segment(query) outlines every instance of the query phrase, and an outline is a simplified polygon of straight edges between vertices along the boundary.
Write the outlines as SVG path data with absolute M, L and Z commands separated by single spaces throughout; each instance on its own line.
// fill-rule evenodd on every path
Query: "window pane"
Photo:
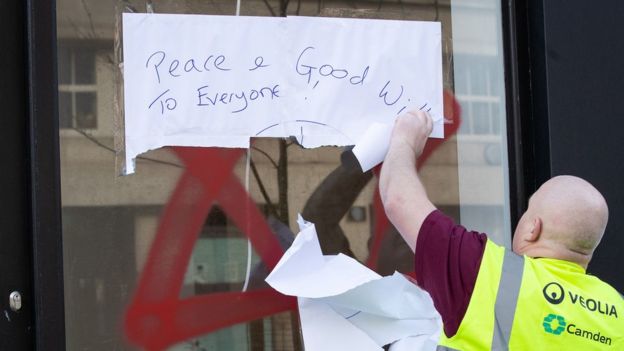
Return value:
M 95 53 L 92 49 L 78 48 L 75 51 L 75 84 L 95 84 Z
M 59 46 L 58 51 L 58 76 L 59 84 L 72 84 L 71 73 L 71 67 L 72 63 L 70 50 L 67 47 Z
M 479 102 L 475 102 L 473 105 L 473 110 L 474 130 L 474 134 L 489 134 L 490 130 L 490 126 L 489 105 L 488 103 Z
M 72 103 L 72 94 L 68 92 L 59 91 L 59 122 L 60 128 L 72 128 L 73 124 Z
M 96 92 L 82 92 L 80 93 L 75 93 L 76 113 L 76 127 L 79 128 L 92 129 L 97 127 L 96 104 Z
M 460 91 L 468 91 L 470 84 L 470 78 L 469 80 L 470 75 L 466 68 L 461 70 L 457 70 L 454 74 L 454 81 L 455 87 L 456 89 L 460 89 Z
M 489 106 L 491 106 L 492 120 L 492 129 L 493 133 L 499 135 L 501 132 L 501 123 L 505 123 L 502 121 L 506 118 L 505 117 L 504 115 L 500 114 L 500 108 L 499 103 L 494 103 Z
M 135 175 L 115 178 L 114 134 L 123 135 L 123 126 L 114 126 L 115 66 L 99 57 L 113 57 L 116 2 L 91 0 L 57 0 L 59 48 L 59 111 L 61 127 L 89 129 L 88 135 L 61 132 L 61 161 L 66 338 L 68 350 L 149 350 L 145 340 L 163 340 L 178 331 L 194 331 L 183 339 L 167 339 L 161 348 L 171 350 L 274 350 L 303 351 L 298 314 L 293 310 L 266 311 L 284 300 L 256 297 L 243 310 L 240 299 L 269 288 L 264 280 L 270 270 L 271 254 L 280 254 L 291 245 L 298 230 L 296 220 L 297 212 L 316 224 L 321 246 L 326 254 L 344 253 L 374 268 L 381 275 L 413 272 L 414 256 L 394 227 L 381 225 L 385 215 L 376 194 L 377 176 L 361 172 L 343 158 L 344 149 L 332 147 L 303 149 L 288 140 L 256 139 L 249 154 L 237 149 L 160 148 L 140 156 Z M 506 127 L 499 0 L 456 0 L 421 2 L 319 1 L 283 2 L 253 0 L 241 2 L 243 15 L 266 16 L 279 15 L 279 3 L 288 4 L 287 15 L 383 18 L 387 19 L 441 21 L 442 35 L 446 140 L 420 166 L 421 179 L 435 205 L 469 228 L 487 233 L 496 241 L 509 245 L 510 237 L 507 172 Z M 234 14 L 236 2 L 186 0 L 151 1 L 157 13 Z M 180 303 L 198 303 L 176 315 Z M 146 2 L 134 2 L 134 9 L 143 13 Z M 213 313 L 217 309 L 228 313 Z
M 472 121 L 471 120 L 464 117 L 463 123 L 460 124 L 460 127 L 459 132 L 462 134 L 472 134 L 473 129 L 474 129 L 471 125 Z M 461 109 L 461 112 L 463 116 L 471 116 L 472 114 L 472 104 L 463 99 L 459 101 Z
M 482 62 L 475 60 L 472 65 L 471 70 L 471 93 L 475 95 L 486 95 L 487 93 L 488 75 L 487 66 Z

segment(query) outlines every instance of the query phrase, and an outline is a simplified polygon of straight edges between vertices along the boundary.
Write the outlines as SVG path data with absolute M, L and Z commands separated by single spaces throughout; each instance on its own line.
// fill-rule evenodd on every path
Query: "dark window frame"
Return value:
M 547 102 L 544 98 L 547 86 L 543 76 L 544 64 L 543 28 L 538 24 L 543 21 L 542 0 L 501 0 L 502 20 L 502 38 L 504 57 L 505 96 L 506 102 L 510 211 L 512 237 L 517 222 L 527 208 L 529 196 L 550 176 L 550 162 L 548 138 L 543 137 L 548 134 Z
M 26 13 L 28 69 L 30 174 L 30 188 L 32 239 L 33 285 L 35 344 L 35 350 L 65 350 L 65 328 L 62 241 L 60 182 L 60 163 L 58 106 L 56 14 L 56 1 L 26 0 Z
M 0 56 L 0 73 L 2 77 L 0 84 L 0 93 L 4 98 L 2 117 L 3 123 L 0 132 L 0 138 L 7 143 L 0 151 L 4 169 L 0 174 L 0 191 L 3 206 L 0 215 L 0 278 L 0 318 L 0 350 L 15 350 L 32 349 L 34 345 L 34 313 L 32 274 L 32 250 L 30 234 L 30 183 L 28 105 L 28 66 L 26 15 L 26 4 L 19 0 L 7 0 L 0 2 L 0 41 L 3 45 L 3 52 Z M 22 303 L 21 309 L 14 311 L 9 307 L 9 297 L 12 292 L 17 292 L 21 295 Z

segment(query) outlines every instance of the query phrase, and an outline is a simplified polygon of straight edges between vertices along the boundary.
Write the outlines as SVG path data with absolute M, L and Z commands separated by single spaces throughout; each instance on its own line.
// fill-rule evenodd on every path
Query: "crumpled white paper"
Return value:
M 304 343 L 306 351 L 382 350 L 382 346 L 391 344 L 390 350 L 395 351 L 435 350 L 442 326 L 441 319 L 434 307 L 430 296 L 400 273 L 396 272 L 391 276 L 382 277 L 350 257 L 343 254 L 323 256 L 314 225 L 299 217 L 300 233 L 266 280 L 273 288 L 286 295 L 297 296 L 301 321 Z

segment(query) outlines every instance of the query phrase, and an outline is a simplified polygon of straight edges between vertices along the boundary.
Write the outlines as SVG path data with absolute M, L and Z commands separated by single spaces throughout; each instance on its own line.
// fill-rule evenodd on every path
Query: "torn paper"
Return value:
M 250 137 L 295 137 L 304 148 L 328 145 L 353 145 L 372 123 L 390 123 L 403 111 L 421 107 L 434 115 L 442 115 L 442 86 L 441 31 L 439 22 L 429 22 L 307 17 L 284 18 L 157 14 L 123 14 L 125 135 L 126 145 L 126 174 L 134 171 L 134 158 L 143 152 L 166 145 L 189 146 L 248 147 Z M 443 137 L 440 129 L 433 136 Z
M 300 219 L 301 231 L 266 280 L 272 287 L 284 294 L 298 297 L 300 315 L 305 347 L 307 351 L 356 350 L 382 350 L 382 346 L 392 344 L 391 350 L 434 350 L 441 330 L 441 320 L 428 294 L 419 288 L 400 273 L 396 272 L 392 276 L 382 277 L 348 256 L 342 255 L 323 256 L 321 251 L 314 225 Z
M 390 140 L 393 128 L 393 124 L 387 123 L 372 123 L 355 145 L 352 151 L 358 161 L 363 172 L 366 172 L 384 160 L 389 148 Z
M 372 123 L 357 141 L 352 151 L 358 161 L 363 172 L 367 171 L 379 164 L 384 160 L 389 148 L 391 136 L 394 125 L 393 123 Z M 436 137 L 443 134 L 439 131 L 443 130 L 444 118 L 440 115 L 433 117 L 433 127 L 431 136 Z

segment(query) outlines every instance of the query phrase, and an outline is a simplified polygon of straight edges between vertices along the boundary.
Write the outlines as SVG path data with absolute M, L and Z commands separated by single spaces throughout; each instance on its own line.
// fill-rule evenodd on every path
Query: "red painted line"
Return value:
M 224 211 L 250 239 L 256 251 L 269 268 L 274 267 L 283 253 L 279 243 L 253 201 L 232 172 L 234 165 L 243 153 L 240 149 L 209 149 L 180 147 L 173 149 L 187 166 L 164 210 L 158 230 L 131 303 L 127 309 L 125 319 L 125 333 L 131 343 L 152 350 L 161 350 L 171 345 L 218 329 L 296 308 L 296 299 L 284 296 L 271 289 L 244 292 L 232 292 L 211 294 L 182 299 L 179 296 L 185 273 L 196 242 L 212 205 L 216 202 L 220 204 Z

